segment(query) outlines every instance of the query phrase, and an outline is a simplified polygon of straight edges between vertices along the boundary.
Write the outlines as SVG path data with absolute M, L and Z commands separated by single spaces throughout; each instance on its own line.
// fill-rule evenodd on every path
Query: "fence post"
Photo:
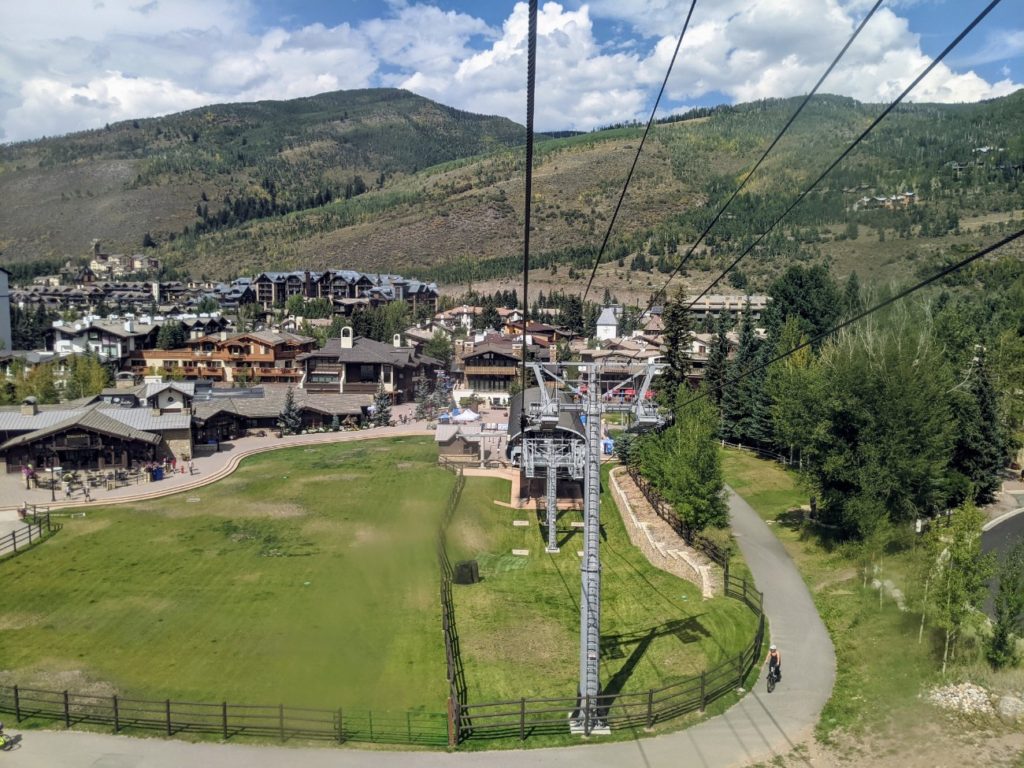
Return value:
M 741 686 L 743 682 L 743 657 L 744 653 L 740 652 L 737 658 L 737 687 Z
M 33 527 L 31 523 L 27 526 L 28 538 L 28 543 L 30 547 L 32 543 L 32 533 Z
M 650 688 L 648 692 L 647 703 L 647 729 L 653 728 L 653 709 L 654 689 Z
M 412 744 L 411 714 L 407 709 L 407 739 L 408 743 Z
M 18 685 L 14 685 L 14 698 L 15 708 L 16 722 L 20 723 L 22 718 L 21 718 L 20 695 L 19 689 Z
M 284 742 L 285 740 L 284 711 L 284 705 L 279 703 L 279 733 L 280 741 Z
M 337 739 L 339 744 L 343 742 L 343 709 L 339 706 L 337 713 Z
M 119 714 L 119 704 L 118 697 L 115 693 L 112 698 L 113 709 L 114 731 L 116 733 L 118 733 L 120 729 Z
M 221 709 L 222 721 L 222 732 L 224 740 L 228 740 L 228 705 L 226 701 L 223 700 Z
M 64 716 L 65 724 L 66 728 L 70 728 L 71 725 L 70 721 L 69 700 L 69 695 L 67 690 L 63 690 L 63 700 Z
M 520 704 L 520 739 L 524 742 L 526 737 L 525 726 L 526 699 L 521 697 Z
M 13 552 L 17 554 L 17 544 L 16 531 L 11 531 L 10 537 L 12 542 Z
M 373 742 L 374 739 L 373 732 L 372 709 L 368 713 L 369 737 L 370 742 Z
M 165 702 L 166 724 L 166 730 L 167 736 L 172 736 L 171 708 L 171 703 L 170 699 L 166 699 Z

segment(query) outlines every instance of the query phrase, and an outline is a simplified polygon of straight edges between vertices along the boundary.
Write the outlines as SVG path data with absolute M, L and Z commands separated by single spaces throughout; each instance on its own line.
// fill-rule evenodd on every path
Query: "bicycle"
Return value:
M 769 666 L 768 672 L 766 680 L 767 684 L 767 692 L 772 693 L 776 684 L 780 679 L 780 670 L 778 666 Z
M 17 742 L 17 738 L 13 735 L 4 732 L 0 732 L 0 751 L 8 751 L 14 748 Z

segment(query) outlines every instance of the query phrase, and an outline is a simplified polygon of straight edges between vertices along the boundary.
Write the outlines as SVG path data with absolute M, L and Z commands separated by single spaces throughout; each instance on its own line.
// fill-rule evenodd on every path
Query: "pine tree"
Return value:
M 415 381 L 414 400 L 416 404 L 415 415 L 415 419 L 428 419 L 433 417 L 433 409 L 430 402 L 431 398 L 429 382 L 426 378 L 421 376 Z
M 691 364 L 692 338 L 692 322 L 686 307 L 686 297 L 681 289 L 664 309 L 662 317 L 664 325 L 665 361 L 668 366 L 662 376 L 662 386 L 669 395 L 674 397 L 680 386 L 686 383 Z
M 950 467 L 969 481 L 974 502 L 982 504 L 991 502 L 1000 483 L 999 473 L 1006 461 L 1006 442 L 1001 426 L 997 395 L 985 359 L 984 352 L 980 349 L 969 374 L 970 387 L 965 391 L 957 391 L 951 401 L 958 427 Z M 953 499 L 957 504 L 964 499 Z
M 724 438 L 742 442 L 749 442 L 752 416 L 755 406 L 749 372 L 754 368 L 758 356 L 759 346 L 748 301 L 740 326 L 738 347 L 736 355 L 728 364 L 726 378 L 734 381 L 725 387 L 721 399 L 722 413 L 721 431 Z
M 721 405 L 727 373 L 729 350 L 729 344 L 724 314 L 717 318 L 715 325 L 715 337 L 710 348 L 705 373 L 705 381 L 707 385 L 709 395 L 717 405 Z
M 380 382 L 378 389 L 373 402 L 373 412 L 372 421 L 375 426 L 388 426 L 391 419 L 391 400 L 389 395 L 385 390 L 383 382 Z
M 289 387 L 286 392 L 285 399 L 282 410 L 277 421 L 279 427 L 284 434 L 297 434 L 301 429 L 301 415 L 295 401 L 292 387 Z

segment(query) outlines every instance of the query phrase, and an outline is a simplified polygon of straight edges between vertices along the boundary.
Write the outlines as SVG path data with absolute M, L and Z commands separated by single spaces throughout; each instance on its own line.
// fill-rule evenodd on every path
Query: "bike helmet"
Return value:
M 770 646 L 770 650 L 773 651 L 777 650 L 777 646 L 775 644 L 771 644 Z

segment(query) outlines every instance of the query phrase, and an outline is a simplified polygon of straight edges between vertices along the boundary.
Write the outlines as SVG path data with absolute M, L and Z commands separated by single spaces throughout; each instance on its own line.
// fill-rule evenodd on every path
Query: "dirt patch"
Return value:
M 91 518 L 68 520 L 62 531 L 65 535 L 75 537 L 95 533 L 108 527 L 112 522 L 110 518 Z
M 254 572 L 250 573 L 246 573 L 235 575 L 235 581 L 242 583 L 254 583 L 260 580 L 262 574 L 258 572 Z
M 0 614 L 0 631 L 7 631 L 23 629 L 38 625 L 43 619 L 43 615 L 25 612 L 11 612 L 9 613 Z
M 170 518 L 185 518 L 205 516 L 212 516 L 237 519 L 252 518 L 265 518 L 274 519 L 303 517 L 308 514 L 304 508 L 297 504 L 281 502 L 250 502 L 238 505 L 221 505 L 215 508 L 198 504 L 185 504 L 163 511 L 162 514 Z
M 778 768 L 918 768 L 959 768 L 972 765 L 990 768 L 1018 768 L 1024 764 L 1024 734 L 996 726 L 991 728 L 953 716 L 945 716 L 930 722 L 903 722 L 860 735 L 845 733 L 834 734 L 829 745 L 813 741 L 800 745 L 790 753 L 755 765 Z
M 406 470 L 416 468 L 419 464 L 412 462 L 399 462 L 395 464 L 395 468 L 399 470 Z
M 564 655 L 564 650 L 567 639 L 564 628 L 554 621 L 545 621 L 537 617 L 532 617 L 529 622 L 501 627 L 490 633 L 481 632 L 465 633 L 460 638 L 462 650 L 480 662 L 515 666 L 516 664 L 543 665 L 548 662 L 553 663 Z
M 344 533 L 349 528 L 346 524 L 340 521 L 323 518 L 315 518 L 304 523 L 301 530 L 302 534 L 306 536 L 323 535 L 339 535 Z
M 48 660 L 33 668 L 18 671 L 0 670 L 0 685 L 18 685 L 24 688 L 31 688 L 54 691 L 68 691 L 75 694 L 103 697 L 108 697 L 120 692 L 115 686 L 108 682 L 95 679 L 85 671 L 78 669 L 59 669 L 61 662 L 54 660 Z
M 839 584 L 855 579 L 858 575 L 858 569 L 852 568 L 843 569 L 833 574 L 820 582 L 813 587 L 813 592 L 819 592 L 834 585 Z
M 360 526 L 353 531 L 350 546 L 354 547 L 373 543 L 383 538 L 380 531 L 375 528 L 368 526 Z

